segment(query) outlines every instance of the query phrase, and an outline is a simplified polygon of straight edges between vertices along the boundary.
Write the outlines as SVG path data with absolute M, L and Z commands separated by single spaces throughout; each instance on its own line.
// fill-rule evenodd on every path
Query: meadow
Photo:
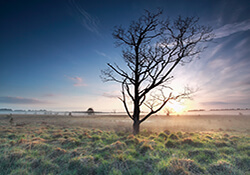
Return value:
M 136 136 L 131 135 L 131 129 L 132 123 L 127 116 L 73 116 L 15 115 L 12 122 L 9 121 L 10 117 L 5 115 L 0 115 L 0 174 L 13 174 L 63 174 L 67 175 L 76 174 L 166 174 L 174 175 L 191 174 L 213 174 L 217 175 L 232 174 L 250 174 L 250 116 L 172 116 L 168 117 L 164 116 L 154 116 L 146 122 L 142 124 L 140 134 Z

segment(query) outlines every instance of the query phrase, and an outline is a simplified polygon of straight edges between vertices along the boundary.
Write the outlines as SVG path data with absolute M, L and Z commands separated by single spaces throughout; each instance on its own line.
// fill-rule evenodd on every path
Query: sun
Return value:
M 174 102 L 169 103 L 167 107 L 168 108 L 172 111 L 172 113 L 178 114 L 182 114 L 185 110 L 186 108 L 187 107 L 179 102 L 174 101 Z

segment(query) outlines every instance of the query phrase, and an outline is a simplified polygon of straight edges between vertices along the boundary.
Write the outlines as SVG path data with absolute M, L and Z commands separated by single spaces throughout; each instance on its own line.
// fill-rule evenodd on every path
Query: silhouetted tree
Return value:
M 93 108 L 88 108 L 87 112 L 89 116 L 90 115 L 93 115 L 94 113 L 94 112 Z
M 121 100 L 129 117 L 133 120 L 133 134 L 138 134 L 139 130 L 140 124 L 150 117 L 151 115 L 156 113 L 162 109 L 168 101 L 177 99 L 181 97 L 185 97 L 189 95 L 191 91 L 185 91 L 181 94 L 175 95 L 172 92 L 173 89 L 167 86 L 168 82 L 174 78 L 171 74 L 178 64 L 182 64 L 189 63 L 196 56 L 206 48 L 200 44 L 209 41 L 213 38 L 212 29 L 209 27 L 198 24 L 199 19 L 196 17 L 188 17 L 184 18 L 180 16 L 173 20 L 163 20 L 159 17 L 163 16 L 160 10 L 156 13 L 152 13 L 148 11 L 137 20 L 132 22 L 127 29 L 120 26 L 114 28 L 113 36 L 116 40 L 116 46 L 122 46 L 122 55 L 127 67 L 122 68 L 116 64 L 107 63 L 108 69 L 102 71 L 102 77 L 103 81 L 114 81 L 120 83 L 122 87 L 122 95 Z M 143 104 L 150 109 L 149 113 L 144 116 L 140 116 L 140 109 Z M 130 112 L 128 102 L 128 98 L 132 101 L 134 111 Z M 166 89 L 170 90 L 169 94 L 165 95 Z

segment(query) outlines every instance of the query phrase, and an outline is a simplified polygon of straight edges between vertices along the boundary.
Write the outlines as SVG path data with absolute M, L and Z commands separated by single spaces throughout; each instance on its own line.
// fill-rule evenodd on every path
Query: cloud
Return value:
M 249 107 L 250 101 L 250 61 L 248 56 L 250 52 L 248 47 L 249 43 L 249 37 L 240 38 L 242 37 L 231 37 L 218 44 L 211 46 L 202 56 L 203 58 L 199 60 L 195 60 L 189 64 L 188 64 L 183 67 L 178 67 L 176 73 L 176 81 L 181 83 L 178 87 L 184 84 L 187 84 L 191 86 L 198 86 L 200 90 L 195 94 L 194 100 L 198 107 L 205 108 L 242 108 Z M 175 86 L 172 87 L 175 89 Z
M 227 63 L 231 60 L 221 59 L 223 58 L 217 58 L 219 59 L 215 59 L 209 62 L 208 65 L 210 68 L 214 70 L 214 69 L 218 69 L 219 68 L 220 69 L 224 67 L 226 67 L 224 66 L 229 64 Z
M 219 106 L 223 105 L 226 105 L 231 104 L 226 102 L 220 101 L 211 101 L 209 102 L 201 102 L 202 105 L 209 106 L 214 106 L 221 105 Z
M 6 96 L 1 96 L 0 99 L 0 103 L 4 103 L 15 104 L 42 104 L 46 102 L 37 99 L 31 98 L 16 97 Z
M 75 77 L 66 76 L 67 78 L 74 82 L 74 86 L 77 87 L 83 87 L 88 85 L 84 83 L 83 84 L 83 79 L 80 77 L 75 76 Z
M 43 94 L 42 97 L 53 97 L 58 96 L 58 95 L 50 93 L 46 93 L 48 94 Z
M 86 29 L 94 33 L 99 34 L 100 34 L 98 29 L 99 23 L 100 23 L 98 18 L 94 17 L 91 15 L 86 11 L 74 0 L 69 0 L 70 3 L 75 13 L 76 18 L 77 18 Z
M 241 49 L 242 51 L 242 47 L 243 49 L 245 45 L 246 47 L 246 45 L 249 40 L 249 38 L 246 38 L 242 40 L 234 46 L 234 49 L 238 49 L 236 50 Z M 247 48 L 247 50 L 248 50 L 248 49 Z
M 115 93 L 106 93 L 106 92 L 101 95 L 108 98 L 116 98 L 116 100 L 119 96 L 120 95 L 116 95 L 116 91 Z
M 113 59 L 105 53 L 103 52 L 97 51 L 99 50 L 93 50 L 99 55 L 105 57 L 111 60 Z
M 204 107 L 217 108 L 215 109 L 224 108 L 245 108 L 250 106 L 247 104 L 250 104 L 246 101 L 229 101 L 223 100 L 225 101 L 212 101 L 200 102 L 200 104 L 206 106 Z
M 216 34 L 215 38 L 221 38 L 229 36 L 235 33 L 245 31 L 250 30 L 250 19 L 246 20 L 241 22 L 229 24 L 227 24 L 219 28 L 214 30 L 215 36 Z

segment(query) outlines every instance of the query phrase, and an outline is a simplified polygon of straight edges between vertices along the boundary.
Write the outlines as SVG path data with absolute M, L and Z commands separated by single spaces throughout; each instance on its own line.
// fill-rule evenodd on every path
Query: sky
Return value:
M 124 111 L 123 106 L 118 97 L 121 89 L 120 85 L 112 82 L 105 83 L 100 79 L 101 71 L 107 67 L 106 63 L 124 64 L 121 55 L 121 48 L 115 47 L 112 31 L 116 25 L 128 26 L 132 20 L 135 20 L 142 15 L 145 9 L 154 11 L 159 7 L 163 9 L 166 17 L 175 18 L 179 15 L 186 16 L 198 16 L 201 24 L 212 26 L 215 37 L 213 42 L 209 43 L 208 48 L 201 54 L 199 59 L 195 59 L 190 63 L 183 66 L 179 65 L 173 73 L 175 78 L 170 86 L 178 91 L 185 86 L 193 87 L 199 90 L 193 95 L 192 100 L 181 101 L 181 105 L 188 109 L 246 108 L 250 108 L 250 6 L 249 0 L 177 0 L 173 1 L 167 0 L 58 0 L 10 0 L 2 0 L 0 4 L 0 108 L 25 109 L 42 109 L 63 111 L 68 110 L 86 110 L 90 107 L 97 111 Z

